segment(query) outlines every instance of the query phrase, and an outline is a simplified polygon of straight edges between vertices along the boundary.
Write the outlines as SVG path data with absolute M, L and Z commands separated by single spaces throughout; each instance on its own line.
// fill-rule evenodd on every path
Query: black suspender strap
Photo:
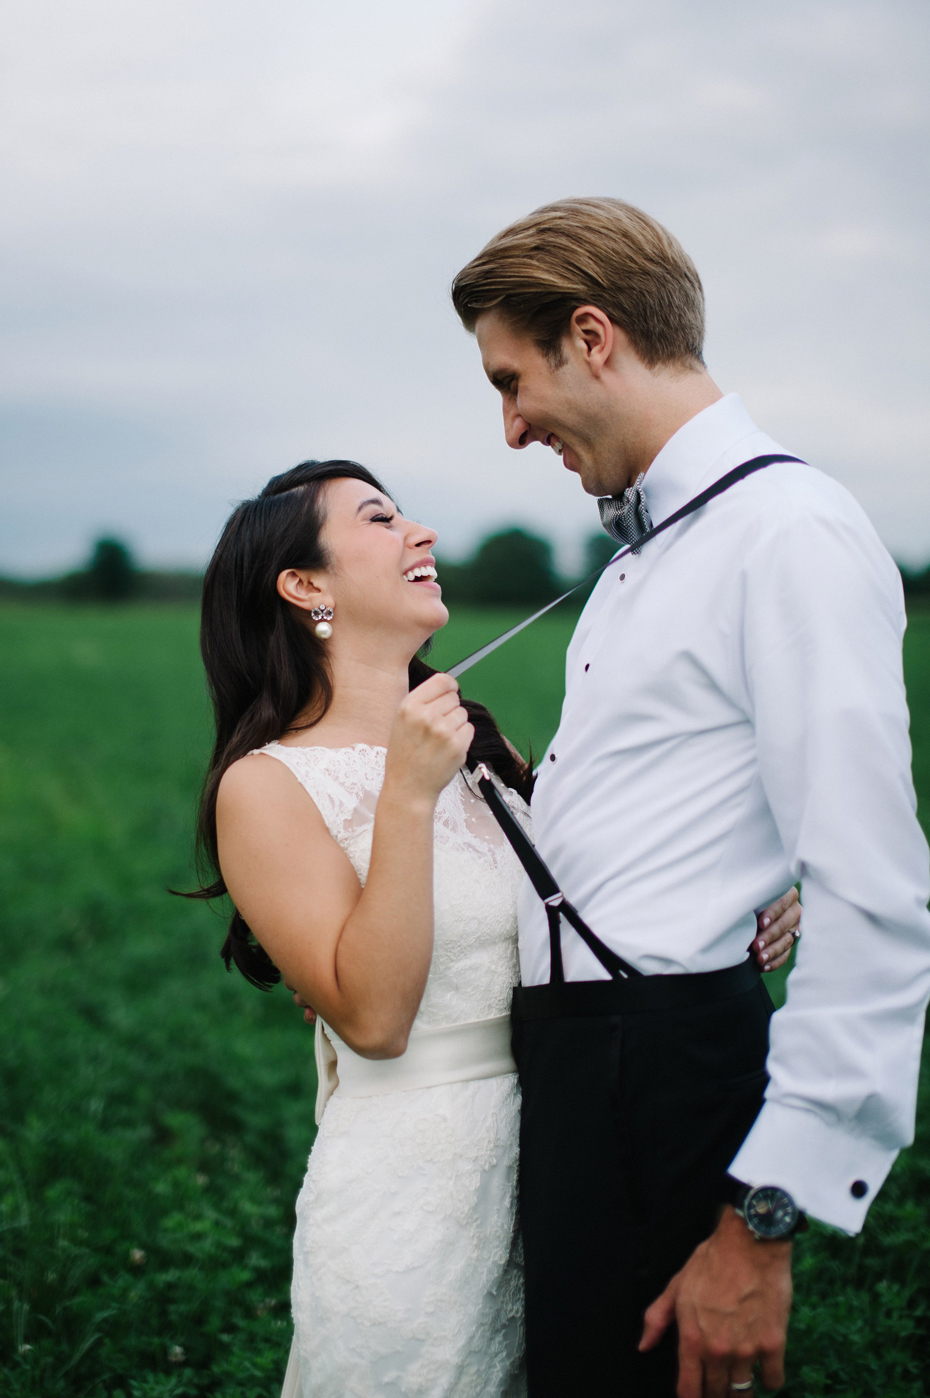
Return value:
M 565 983 L 561 949 L 561 917 L 565 917 L 600 963 L 614 979 L 642 976 L 639 971 L 610 949 L 594 934 L 562 892 L 551 872 L 494 785 L 488 768 L 481 762 L 475 768 L 478 788 L 525 870 L 536 892 L 545 905 L 549 927 L 551 982 L 560 984 Z
M 799 458 L 781 454 L 771 454 L 758 457 L 744 463 L 730 471 L 659 524 L 644 533 L 635 544 L 625 547 L 587 577 L 556 599 L 449 668 L 447 672 L 453 679 L 458 677 L 581 588 L 590 583 L 614 563 L 630 554 L 634 549 L 638 552 L 644 544 L 698 509 L 745 477 L 771 464 L 779 462 L 800 462 Z
M 781 454 L 771 454 L 757 457 L 743 463 L 724 475 L 717 481 L 689 501 L 677 511 L 641 536 L 635 545 L 628 546 L 613 558 L 611 563 L 631 552 L 634 547 L 638 550 L 643 544 L 729 489 L 735 484 L 749 475 L 774 463 L 789 462 L 804 464 L 799 457 Z

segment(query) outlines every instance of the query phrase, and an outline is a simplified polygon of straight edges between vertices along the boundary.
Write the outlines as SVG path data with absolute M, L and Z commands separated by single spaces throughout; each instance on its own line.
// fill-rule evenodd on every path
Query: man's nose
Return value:
M 513 406 L 505 404 L 503 410 L 505 440 L 510 448 L 521 449 L 534 440 L 534 435 L 530 426 Z

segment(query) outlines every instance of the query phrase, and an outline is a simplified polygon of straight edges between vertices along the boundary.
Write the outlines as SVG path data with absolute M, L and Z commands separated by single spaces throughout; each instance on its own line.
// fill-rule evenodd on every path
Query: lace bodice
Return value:
M 428 1027 L 461 1023 L 508 1014 L 512 988 L 518 979 L 515 897 L 523 871 L 485 802 L 457 775 L 440 794 L 435 814 L 434 897 L 434 949 L 430 973 L 414 1026 Z M 376 804 L 384 778 L 385 748 L 361 744 L 340 748 L 285 746 L 275 742 L 259 750 L 285 763 L 315 802 L 333 839 L 345 850 L 363 886 L 368 872 Z M 515 791 L 499 786 L 511 808 L 525 824 L 529 820 L 528 808 Z

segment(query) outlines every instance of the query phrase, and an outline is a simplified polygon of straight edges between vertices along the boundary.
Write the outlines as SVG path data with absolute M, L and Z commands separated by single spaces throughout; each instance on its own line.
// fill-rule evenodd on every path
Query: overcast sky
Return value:
M 3 169 L 0 418 L 0 572 L 35 575 L 78 562 L 99 532 L 118 532 L 150 563 L 203 563 L 231 503 L 306 456 L 354 456 L 384 475 L 408 512 L 437 526 L 449 554 L 464 554 L 487 528 L 522 521 L 556 539 L 564 563 L 596 524 L 596 507 L 542 446 L 513 454 L 502 443 L 498 402 L 447 299 L 452 274 L 506 222 L 553 198 L 609 193 L 642 206 L 673 229 L 696 260 L 708 294 L 708 366 L 722 389 L 739 391 L 762 427 L 852 488 L 899 560 L 930 560 L 930 383 L 928 371 L 928 4 L 917 0 L 390 0 L 6 0 L 0 63 L 0 157 Z

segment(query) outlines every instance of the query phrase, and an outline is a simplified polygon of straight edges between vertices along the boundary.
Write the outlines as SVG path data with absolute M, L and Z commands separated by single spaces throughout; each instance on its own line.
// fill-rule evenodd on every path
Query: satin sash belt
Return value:
M 511 1020 L 509 1014 L 496 1018 L 448 1026 L 419 1028 L 412 1031 L 404 1055 L 390 1059 L 374 1060 L 360 1057 L 327 1028 L 318 1031 L 326 1041 L 331 1041 L 336 1063 L 326 1063 L 327 1097 L 336 1089 L 341 1096 L 364 1097 L 494 1077 L 516 1072 L 511 1046 Z M 318 1045 L 318 1071 L 321 1066 L 319 1050 L 325 1045 Z M 318 1114 L 325 1103 L 320 1101 L 318 1096 Z

